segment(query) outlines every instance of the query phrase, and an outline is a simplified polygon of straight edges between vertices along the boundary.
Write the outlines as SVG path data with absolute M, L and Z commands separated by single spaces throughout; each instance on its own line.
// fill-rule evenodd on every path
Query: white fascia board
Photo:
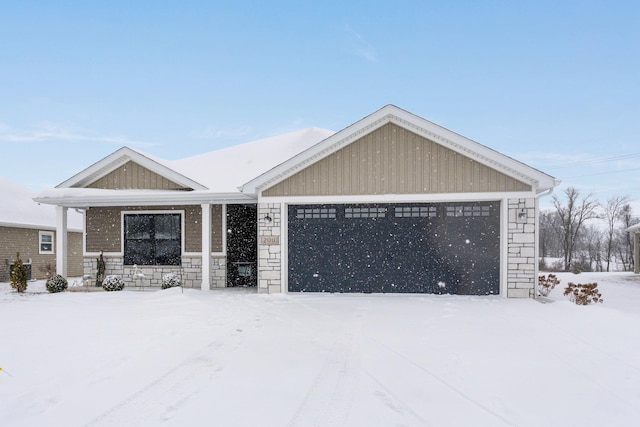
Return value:
M 114 206 L 150 206 L 173 205 L 190 205 L 207 203 L 214 204 L 234 203 L 238 204 L 249 203 L 256 203 L 256 198 L 240 193 L 215 193 L 200 191 L 176 191 L 170 192 L 162 191 L 143 193 L 134 191 L 129 193 L 125 190 L 103 190 L 110 192 L 106 194 L 82 194 L 75 196 L 67 192 L 59 196 L 51 195 L 33 198 L 36 202 L 45 204 L 75 208 Z
M 310 165 L 335 152 L 354 141 L 391 122 L 488 166 L 516 179 L 529 183 L 537 193 L 558 185 L 559 181 L 546 174 L 463 136 L 393 105 L 388 105 L 340 131 L 242 186 L 240 190 L 247 194 L 255 194 L 263 188 L 272 186 Z
M 534 198 L 536 194 L 532 191 L 525 192 L 489 192 L 467 193 L 442 193 L 420 194 L 393 194 L 371 195 L 352 195 L 330 196 L 294 196 L 260 197 L 257 202 L 261 203 L 309 204 L 341 204 L 364 203 L 431 203 L 464 202 L 489 201 L 498 201 L 516 198 Z
M 156 160 L 153 159 L 141 152 L 132 149 L 128 147 L 123 147 L 85 169 L 57 186 L 57 188 L 85 187 L 111 172 L 129 161 L 133 161 L 150 170 L 180 185 L 191 188 L 195 190 L 205 190 L 208 188 L 201 184 L 177 172 Z

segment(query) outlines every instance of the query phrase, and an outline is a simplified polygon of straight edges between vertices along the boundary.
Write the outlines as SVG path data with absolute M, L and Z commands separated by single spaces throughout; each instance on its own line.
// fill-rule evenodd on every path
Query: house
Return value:
M 626 229 L 626 231 L 632 234 L 634 244 L 633 248 L 633 252 L 634 258 L 633 256 L 634 273 L 640 273 L 640 223 Z
M 338 132 L 312 128 L 173 161 L 164 160 L 125 146 L 36 198 L 37 202 L 57 205 L 59 232 L 65 228 L 64 213 L 71 208 L 85 212 L 84 274 L 94 274 L 96 256 L 103 251 L 108 271 L 132 279 L 135 265 L 156 285 L 164 272 L 177 271 L 188 285 L 206 290 L 235 284 L 256 285 L 258 292 L 367 292 L 497 294 L 507 297 L 533 297 L 537 287 L 538 223 L 538 198 L 550 193 L 559 182 L 555 178 L 396 106 L 388 105 Z M 60 259 L 59 270 L 64 270 L 64 260 Z
M 57 256 L 56 243 L 57 239 L 56 226 L 56 210 L 51 206 L 37 204 L 31 198 L 35 195 L 26 188 L 3 177 L 0 177 L 0 198 L 2 202 L 0 208 L 0 282 L 10 282 L 10 270 L 18 251 L 27 268 L 32 279 L 45 279 L 47 266 L 55 267 Z M 66 257 L 69 267 L 68 272 L 70 276 L 82 276 L 82 217 L 78 214 L 70 214 L 70 227 L 67 233 Z

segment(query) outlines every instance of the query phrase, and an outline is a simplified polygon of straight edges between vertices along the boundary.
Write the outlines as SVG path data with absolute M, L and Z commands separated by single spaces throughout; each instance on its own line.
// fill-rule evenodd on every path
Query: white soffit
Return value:
M 85 169 L 57 186 L 55 188 L 85 188 L 92 183 L 101 178 L 130 161 L 132 161 L 159 175 L 164 177 L 180 185 L 197 190 L 207 190 L 207 188 L 199 183 L 175 171 L 162 163 L 162 160 L 153 158 L 145 153 L 134 150 L 128 147 L 123 147 Z
M 326 157 L 388 123 L 393 123 L 474 160 L 514 178 L 529 184 L 539 192 L 556 186 L 559 182 L 552 177 L 538 170 L 454 132 L 393 105 L 388 105 L 351 125 L 247 183 L 241 188 L 243 192 L 252 194 L 272 186 L 296 173 L 310 165 Z

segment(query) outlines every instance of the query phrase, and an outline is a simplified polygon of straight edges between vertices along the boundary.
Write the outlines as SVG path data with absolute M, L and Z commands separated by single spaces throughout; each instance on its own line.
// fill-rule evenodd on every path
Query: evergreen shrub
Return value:
M 122 277 L 118 275 L 107 275 L 102 282 L 102 286 L 105 291 L 120 291 L 124 289 L 125 283 Z
M 28 277 L 28 270 L 20 258 L 19 251 L 16 254 L 16 260 L 12 263 L 13 268 L 10 276 L 11 286 L 14 289 L 20 293 L 24 293 L 27 287 Z
M 46 286 L 47 290 L 51 293 L 55 293 L 64 291 L 68 288 L 68 283 L 66 279 L 60 275 L 56 274 L 49 278 L 46 282 Z

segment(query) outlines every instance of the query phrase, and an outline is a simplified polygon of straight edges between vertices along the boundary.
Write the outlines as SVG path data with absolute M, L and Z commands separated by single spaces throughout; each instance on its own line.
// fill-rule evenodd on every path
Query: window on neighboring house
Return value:
M 39 254 L 54 254 L 54 233 L 49 231 L 39 231 Z
M 181 265 L 181 214 L 125 214 L 124 219 L 124 265 Z

